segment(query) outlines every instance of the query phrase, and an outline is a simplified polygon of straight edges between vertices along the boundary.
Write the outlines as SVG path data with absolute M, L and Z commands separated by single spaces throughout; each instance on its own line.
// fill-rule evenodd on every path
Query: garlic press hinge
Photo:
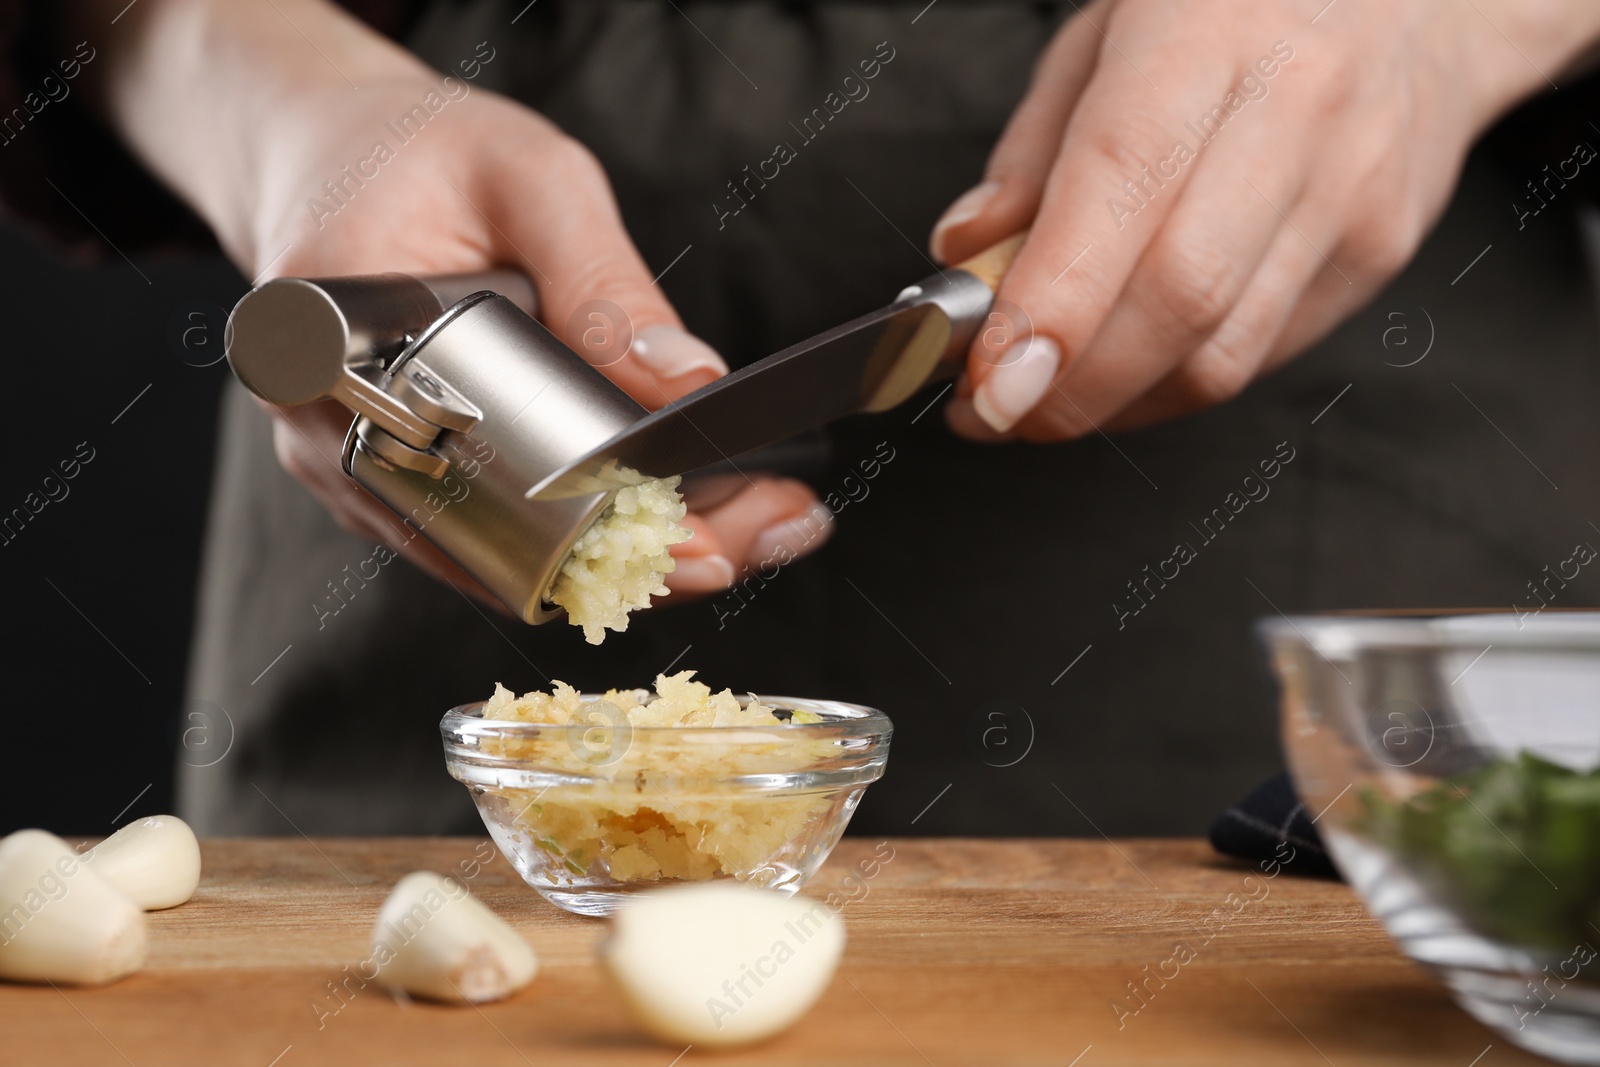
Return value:
M 452 307 L 474 292 L 503 291 L 527 311 L 533 307 L 534 295 L 527 278 L 507 272 L 422 279 L 399 273 L 322 279 L 277 278 L 242 297 L 229 319 L 226 343 L 231 369 L 252 392 L 275 405 L 294 406 L 333 398 L 357 413 L 357 433 L 369 448 L 392 464 L 441 476 L 449 464 L 429 451 L 443 431 L 471 432 L 483 414 L 443 377 L 410 355 Z

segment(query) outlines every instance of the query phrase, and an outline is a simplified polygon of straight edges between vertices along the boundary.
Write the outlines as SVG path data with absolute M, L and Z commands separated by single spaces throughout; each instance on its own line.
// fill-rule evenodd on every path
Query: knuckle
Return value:
M 1182 335 L 1196 337 L 1208 335 L 1223 323 L 1237 301 L 1240 291 L 1240 274 L 1232 260 L 1202 242 L 1178 239 L 1167 243 L 1153 253 L 1147 290 L 1159 313 L 1177 326 Z
M 604 297 L 615 301 L 631 315 L 643 296 L 637 263 L 621 249 L 612 247 L 594 249 L 579 262 L 564 265 L 565 287 L 581 299 Z
M 1401 217 L 1359 227 L 1345 243 L 1346 253 L 1356 271 L 1371 278 L 1387 278 L 1401 271 L 1410 260 L 1419 242 L 1415 235 L 1420 228 L 1409 218 Z
M 1206 342 L 1177 372 L 1180 391 L 1195 408 L 1204 408 L 1221 404 L 1239 395 L 1253 379 L 1256 362 L 1248 353 L 1238 347 L 1216 340 Z
M 559 306 L 567 308 L 564 319 L 558 316 L 552 321 L 564 323 L 563 338 L 591 362 L 606 365 L 627 353 L 640 329 L 655 322 L 672 320 L 670 309 L 648 285 L 648 278 L 641 278 L 642 266 L 622 249 L 595 254 L 580 264 L 574 264 L 561 284 L 562 294 L 551 301 L 552 312 Z
M 1089 149 L 1108 165 L 1117 185 L 1124 181 L 1140 178 L 1144 166 L 1153 164 L 1164 155 L 1170 136 L 1162 131 L 1158 122 L 1136 113 L 1121 117 L 1115 123 L 1097 122 L 1086 135 Z
M 1304 93 L 1311 110 L 1321 117 L 1333 119 L 1346 115 L 1351 107 L 1370 91 L 1371 56 L 1361 51 L 1347 48 L 1336 48 L 1320 58 L 1309 72 L 1311 76 L 1300 92 Z
M 539 150 L 543 164 L 559 181 L 605 181 L 604 170 L 597 156 L 579 141 L 565 135 L 554 138 Z
M 1317 83 L 1315 89 L 1315 113 L 1324 120 L 1337 120 L 1345 116 L 1358 100 L 1361 91 L 1362 71 L 1342 61 L 1333 65 L 1326 75 Z

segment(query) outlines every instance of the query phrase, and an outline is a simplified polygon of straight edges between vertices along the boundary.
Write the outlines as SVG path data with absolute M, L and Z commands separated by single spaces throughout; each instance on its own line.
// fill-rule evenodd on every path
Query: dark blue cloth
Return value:
M 1282 772 L 1259 785 L 1242 800 L 1222 813 L 1212 825 L 1209 836 L 1211 844 L 1219 853 L 1248 861 L 1278 860 L 1290 873 L 1337 878 L 1338 874 L 1325 849 L 1303 801 L 1297 795 L 1288 774 Z M 1293 849 L 1292 854 L 1283 849 L 1285 843 Z

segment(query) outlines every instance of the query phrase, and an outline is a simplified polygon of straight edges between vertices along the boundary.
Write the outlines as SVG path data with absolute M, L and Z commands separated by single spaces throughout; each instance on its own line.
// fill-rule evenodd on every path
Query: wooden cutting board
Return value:
M 497 856 L 485 841 L 469 839 L 268 839 L 203 842 L 205 877 L 190 904 L 150 916 L 150 958 L 145 971 L 107 988 L 0 987 L 0 1064 L 11 1065 L 407 1065 L 694 1064 L 1030 1064 L 1087 1067 L 1118 1064 L 1427 1065 L 1490 1067 L 1535 1062 L 1455 1008 L 1441 987 L 1403 958 L 1344 885 L 1283 875 L 1273 878 L 1218 859 L 1202 841 L 856 839 L 842 843 L 807 893 L 845 893 L 848 948 L 833 985 L 802 1024 L 767 1044 L 727 1054 L 655 1045 L 635 1031 L 592 960 L 606 923 L 568 915 L 545 903 Z M 366 956 L 372 919 L 394 881 L 413 869 L 475 874 L 467 884 L 535 946 L 542 970 L 532 985 L 507 1002 L 475 1008 L 399 1002 L 344 969 Z M 859 868 L 874 852 L 894 857 L 865 879 Z

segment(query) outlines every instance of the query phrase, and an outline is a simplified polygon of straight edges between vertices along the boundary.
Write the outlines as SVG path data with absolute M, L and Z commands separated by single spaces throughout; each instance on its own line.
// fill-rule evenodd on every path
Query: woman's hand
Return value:
M 363 88 L 359 96 L 334 88 L 311 106 L 319 115 L 320 139 L 286 138 L 286 150 L 267 162 L 249 259 L 268 275 L 323 276 L 397 270 L 420 274 L 465 272 L 514 265 L 536 281 L 545 325 L 648 408 L 656 408 L 726 373 L 726 366 L 713 350 L 687 333 L 623 230 L 605 175 L 589 153 L 531 110 L 457 80 L 451 87 L 460 99 L 443 97 L 437 76 L 424 76 Z M 428 542 L 411 538 L 396 516 L 342 473 L 338 460 L 351 415 L 341 405 L 329 402 L 296 409 L 273 409 L 275 446 L 281 463 L 322 501 L 348 530 L 387 541 L 430 573 L 476 593 L 475 585 Z M 764 534 L 821 507 L 809 489 L 797 482 L 759 476 L 728 500 L 686 521 L 696 536 L 675 550 L 679 568 L 666 581 L 677 592 L 712 592 L 732 584 L 741 565 L 759 566 L 776 548 Z M 371 153 L 374 136 L 390 141 L 394 156 L 359 186 L 349 180 L 342 198 L 305 196 Z M 414 140 L 401 146 L 383 127 L 432 92 L 448 102 Z
M 1019 335 L 985 334 L 969 356 L 967 379 L 947 413 L 952 427 L 977 439 L 1058 440 L 1158 421 L 1227 400 L 1261 374 L 1305 349 L 1367 301 L 1405 265 L 1448 201 L 1470 144 L 1509 106 L 1541 89 L 1600 34 L 1600 6 L 1589 0 L 1419 0 L 1307 0 L 1263 5 L 1255 0 L 1094 0 L 1064 26 L 1036 67 L 1032 86 L 991 156 L 985 181 L 955 202 L 932 234 L 934 256 L 953 263 L 1031 225 L 1031 233 L 997 295 Z
M 711 348 L 687 333 L 624 230 L 607 179 L 592 154 L 540 115 L 472 84 L 485 65 L 510 62 L 487 41 L 446 75 L 434 71 L 322 0 L 277 0 L 272 4 L 237 4 L 235 0 L 147 0 L 128 12 L 99 90 L 102 109 L 152 167 L 202 213 L 242 271 L 259 281 L 282 275 L 313 277 L 391 271 L 434 275 L 515 266 L 535 281 L 544 324 L 641 403 L 652 410 L 726 373 L 727 366 Z M 688 520 L 696 536 L 675 550 L 680 565 L 667 584 L 680 592 L 711 592 L 732 584 L 741 565 L 759 565 L 783 543 L 799 556 L 826 538 L 801 539 L 799 520 L 821 506 L 808 487 L 790 480 L 757 477 L 739 493 Z M 278 458 L 348 530 L 388 542 L 430 573 L 485 598 L 485 592 L 431 545 L 410 538 L 397 517 L 342 473 L 338 459 L 352 414 L 332 401 L 293 409 L 271 408 Z

